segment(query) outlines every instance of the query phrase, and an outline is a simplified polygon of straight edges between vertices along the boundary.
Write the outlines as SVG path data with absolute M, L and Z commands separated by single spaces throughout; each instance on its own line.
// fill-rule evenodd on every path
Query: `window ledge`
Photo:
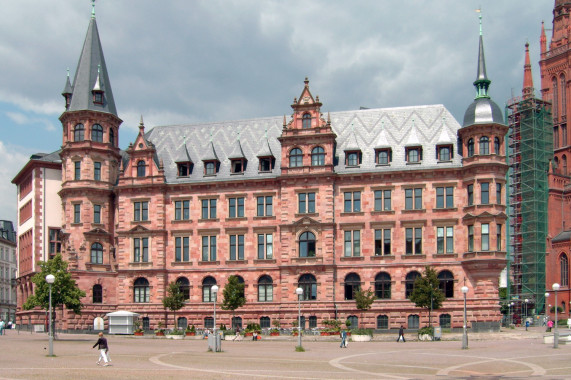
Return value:
M 371 214 L 372 215 L 394 215 L 395 213 L 395 211 L 393 210 L 380 210 L 376 211 L 372 211 Z
M 276 259 L 254 259 L 254 264 L 275 264 L 277 262 Z
M 172 220 L 171 221 L 172 224 L 177 224 L 190 223 L 193 221 L 189 219 L 182 219 L 178 220 L 174 219 Z
M 426 259 L 426 255 L 424 254 L 405 254 L 401 256 L 404 259 Z
M 323 258 L 321 257 L 292 257 L 291 260 L 298 263 L 313 263 L 317 261 L 322 262 L 323 262 Z
M 171 261 L 171 266 L 191 266 L 194 264 L 190 261 L 173 261 L 172 263 Z
M 152 267 L 153 265 L 153 263 L 151 262 L 130 262 L 129 265 L 131 267 Z
M 242 221 L 247 220 L 247 217 L 229 217 L 225 220 L 230 221 Z
M 436 164 L 447 163 L 451 163 L 454 161 L 450 160 L 440 160 L 436 162 L 438 163 Z
M 376 167 L 390 167 L 390 163 L 385 163 L 387 164 L 381 163 L 376 163 Z
M 271 216 L 256 216 L 255 215 L 254 220 L 275 220 L 276 218 L 277 217 L 273 215 Z
M 199 261 L 198 264 L 199 266 L 204 265 L 219 265 L 220 263 L 220 261 L 216 260 L 218 261 Z
M 320 215 L 317 213 L 297 213 L 293 215 L 295 218 L 308 217 L 316 217 Z
M 138 220 L 135 220 L 131 221 L 131 224 L 151 224 L 151 220 L 142 220 L 136 221 Z
M 229 265 L 234 265 L 247 264 L 248 262 L 248 260 L 240 259 L 238 260 L 227 260 L 225 263 Z
M 230 173 L 231 176 L 240 175 L 244 175 L 244 174 L 243 170 L 242 172 L 234 172 Z
M 427 210 L 425 209 L 409 209 L 411 210 L 404 209 L 406 210 L 401 210 L 401 213 L 405 214 L 408 213 L 426 213 Z
M 441 258 L 457 258 L 458 256 L 458 254 L 456 253 L 438 253 L 434 255 L 434 257 Z
M 453 208 L 435 208 L 431 211 L 436 212 L 444 212 L 455 211 L 459 210 L 455 207 L 451 207 Z
M 340 261 L 363 261 L 364 259 L 364 257 L 362 256 L 342 256 L 341 258 L 340 256 Z
M 217 222 L 220 220 L 217 218 L 209 218 L 205 219 L 198 219 L 198 222 L 202 223 L 207 222 Z
M 421 164 L 420 160 L 419 162 L 406 162 L 406 165 L 419 165 Z
M 365 213 L 361 211 L 357 211 L 359 212 L 343 212 L 342 211 L 341 216 L 350 216 L 352 215 L 357 216 L 361 216 L 365 215 Z
M 109 264 L 89 263 L 85 263 L 86 267 L 87 270 L 100 271 L 111 271 L 111 265 Z
M 375 256 L 371 256 L 371 260 L 387 260 L 394 261 L 396 257 L 393 255 L 373 255 Z

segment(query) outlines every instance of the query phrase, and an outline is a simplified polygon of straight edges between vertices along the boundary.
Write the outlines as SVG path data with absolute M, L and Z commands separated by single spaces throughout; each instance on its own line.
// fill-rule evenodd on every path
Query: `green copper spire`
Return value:
M 92 7 L 91 18 L 93 18 L 94 20 L 95 16 L 95 0 L 92 0 Z
M 475 99 L 484 98 L 489 98 L 488 91 L 489 86 L 491 82 L 487 77 L 486 70 L 485 61 L 483 39 L 482 22 L 482 18 L 481 9 L 476 10 L 479 14 L 479 27 L 480 31 L 479 36 L 479 49 L 478 64 L 477 79 L 473 83 L 476 88 L 477 94 Z

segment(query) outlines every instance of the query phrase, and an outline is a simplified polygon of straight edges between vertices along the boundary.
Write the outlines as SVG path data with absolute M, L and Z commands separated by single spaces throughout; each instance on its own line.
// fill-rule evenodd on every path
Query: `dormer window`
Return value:
M 216 175 L 217 173 L 217 162 L 215 161 L 206 161 L 204 164 L 204 175 L 211 176 Z
M 177 173 L 178 177 L 187 177 L 191 175 L 192 169 L 192 163 L 190 162 L 178 162 L 177 165 Z
M 346 158 L 345 162 L 346 166 L 355 167 L 360 165 L 361 161 L 361 152 L 359 151 L 346 151 Z
M 375 154 L 376 161 L 376 165 L 389 165 L 392 161 L 392 151 L 389 147 L 384 149 L 376 149 Z
M 305 113 L 302 118 L 302 128 L 305 129 L 311 128 L 311 124 L 312 118 L 310 114 L 309 113 Z
M 91 132 L 91 140 L 94 142 L 103 142 L 103 128 L 102 126 L 98 124 L 94 124 L 92 127 Z
M 94 104 L 97 104 L 102 105 L 103 103 L 103 92 L 101 91 L 95 91 L 94 89 L 93 94 L 93 100 Z
M 439 145 L 441 146 L 437 146 L 437 148 L 436 157 L 438 161 L 443 162 L 451 161 L 451 160 L 453 156 L 453 150 L 452 145 Z
M 137 162 L 137 177 L 145 177 L 146 175 L 146 164 L 144 160 L 141 160 Z
M 260 157 L 259 160 L 259 172 L 271 172 L 273 168 L 273 161 L 272 157 Z
M 407 147 L 406 149 L 405 147 L 406 160 L 408 164 L 416 163 L 420 163 L 422 160 L 422 148 L 420 147 Z
M 244 159 L 235 159 L 231 160 L 231 173 L 233 174 L 237 174 L 244 173 L 244 172 L 246 168 L 246 160 Z

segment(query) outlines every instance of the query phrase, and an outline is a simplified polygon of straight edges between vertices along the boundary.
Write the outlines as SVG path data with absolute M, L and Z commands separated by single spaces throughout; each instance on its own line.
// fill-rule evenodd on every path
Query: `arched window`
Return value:
M 115 146 L 115 141 L 114 130 L 115 129 L 111 128 L 109 130 L 109 142 L 111 146 Z
M 467 149 L 468 157 L 473 157 L 474 155 L 474 142 L 473 138 L 470 138 L 467 143 Z
M 438 274 L 439 286 L 440 291 L 444 294 L 446 298 L 454 298 L 454 278 L 451 272 L 447 270 L 443 270 Z
M 409 315 L 408 318 L 408 324 L 407 328 L 410 329 L 418 329 L 419 327 L 419 316 L 417 315 Z
M 258 302 L 269 302 L 273 301 L 273 282 L 271 277 L 267 275 L 263 275 L 258 281 Z
M 84 125 L 82 124 L 76 124 L 74 128 L 74 141 L 76 142 L 80 141 L 84 141 L 84 130 L 85 132 Z
M 204 320 L 204 328 L 208 329 L 212 329 L 214 326 L 214 322 L 213 317 L 205 317 Z
M 311 124 L 312 118 L 310 114 L 309 113 L 305 113 L 302 118 L 302 128 L 304 129 L 311 128 Z
M 316 147 L 312 149 L 311 158 L 311 165 L 314 166 L 321 166 L 325 165 L 325 156 L 324 149 L 321 147 Z
M 242 328 L 242 318 L 240 317 L 233 317 L 232 320 L 232 329 L 236 329 L 236 327 L 238 327 Z
M 214 293 L 212 291 L 212 286 L 216 285 L 216 281 L 213 277 L 209 276 L 203 280 L 202 285 L 202 298 L 203 302 L 213 302 L 215 299 Z
M 177 284 L 180 290 L 184 297 L 184 300 L 189 300 L 190 298 L 190 284 L 188 279 L 184 277 L 179 277 L 176 281 Z
M 317 284 L 315 276 L 311 274 L 303 274 L 299 279 L 298 287 L 303 288 L 303 293 L 300 299 L 304 301 L 311 300 L 316 300 L 317 292 Z
M 91 132 L 91 140 L 94 142 L 103 142 L 103 128 L 102 126 L 98 124 L 94 124 L 92 127 Z
M 408 299 L 414 290 L 414 283 L 416 279 L 416 278 L 420 277 L 420 273 L 416 271 L 411 271 L 413 272 L 409 272 L 406 276 L 405 283 L 405 297 Z
M 102 285 L 98 284 L 97 284 L 93 286 L 92 291 L 92 299 L 93 303 L 102 303 L 103 299 L 103 294 Z
M 385 272 L 381 272 L 376 275 L 375 280 L 375 296 L 379 299 L 391 299 L 391 278 L 389 274 Z
M 565 287 L 569 285 L 569 267 L 568 258 L 566 254 L 562 254 L 560 258 L 560 285 Z
M 177 320 L 177 327 L 180 329 L 186 329 L 188 322 L 186 317 L 179 317 Z
M 560 174 L 559 160 L 558 157 L 554 157 L 554 163 L 553 167 L 554 173 L 559 174 Z
M 345 278 L 344 290 L 345 292 L 345 300 L 353 300 L 355 292 L 357 292 L 360 288 L 360 278 L 358 274 L 354 273 L 349 273 Z
M 377 317 L 377 329 L 388 329 L 389 327 L 389 319 L 387 315 L 380 315 L 378 316 Z
M 351 322 L 350 323 L 351 329 L 355 329 L 358 328 L 358 317 L 354 315 L 351 315 L 347 317 L 347 321 Z
M 567 159 L 566 155 L 563 155 L 562 158 L 562 173 L 560 174 L 567 175 L 568 175 L 567 160 Z
M 146 165 L 144 160 L 139 160 L 137 163 L 137 177 L 144 177 L 146 174 Z
M 500 154 L 500 139 L 497 137 L 495 137 L 494 140 L 494 153 L 498 155 Z
M 271 326 L 271 321 L 269 317 L 267 316 L 263 316 L 261 317 L 260 318 L 260 327 L 263 328 L 270 328 Z
M 309 324 L 309 328 L 316 328 L 317 326 L 317 317 L 315 316 L 311 316 L 308 318 Z
M 300 235 L 299 244 L 299 257 L 316 257 L 316 242 L 315 235 L 311 232 L 307 231 Z
M 552 81 L 553 91 L 552 108 L 552 112 L 553 118 L 557 118 L 558 114 L 558 87 L 557 78 L 553 76 Z
M 297 148 L 295 148 L 290 151 L 290 160 L 289 166 L 292 167 L 300 167 L 303 165 L 302 158 L 303 158 L 301 149 Z
M 210 161 L 205 163 L 205 175 L 215 175 L 216 173 L 216 167 L 215 162 Z
M 566 114 L 566 105 L 567 107 L 566 100 L 566 80 L 564 75 L 563 74 L 560 76 L 561 96 L 561 102 L 560 100 L 561 106 L 561 116 L 567 115 Z
M 442 328 L 450 328 L 451 326 L 451 318 L 450 314 L 441 314 L 439 317 L 439 323 Z
M 489 147 L 489 138 L 486 136 L 482 136 L 479 141 L 479 154 L 482 155 L 488 155 L 490 154 Z
M 239 275 L 235 275 L 235 276 L 237 279 L 238 284 L 240 284 L 244 285 L 245 283 L 244 278 Z M 244 288 L 242 290 L 240 295 L 245 298 L 245 285 Z
M 91 247 L 91 263 L 94 264 L 103 264 L 103 246 L 99 243 L 93 243 Z
M 134 303 L 146 303 L 150 302 L 150 290 L 149 283 L 147 279 L 141 277 L 136 279 L 134 283 Z

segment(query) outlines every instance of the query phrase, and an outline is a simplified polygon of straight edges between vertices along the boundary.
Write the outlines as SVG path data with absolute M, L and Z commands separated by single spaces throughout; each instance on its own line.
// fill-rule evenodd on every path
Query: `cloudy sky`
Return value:
M 554 0 L 431 0 L 164 0 L 97 0 L 96 17 L 119 117 L 124 120 L 120 134 L 120 144 L 123 149 L 133 140 L 142 114 L 147 130 L 154 126 L 209 121 L 233 120 L 290 114 L 292 100 L 301 93 L 304 78 L 308 76 L 313 94 L 319 95 L 325 112 L 357 109 L 361 106 L 370 108 L 433 104 L 444 104 L 461 124 L 464 112 L 476 94 L 472 84 L 476 77 L 479 26 L 477 8 L 482 8 L 487 73 L 492 82 L 490 94 L 502 108 L 509 97 L 521 94 L 524 44 L 529 41 L 536 88 L 540 88 L 538 67 L 541 20 L 551 29 Z M 3 2 L 0 14 L 0 158 L 0 219 L 16 220 L 16 190 L 11 181 L 34 152 L 54 152 L 61 146 L 61 125 L 58 118 L 64 108 L 63 90 L 68 67 L 73 78 L 91 14 L 91 2 L 87 0 L 19 0 Z

